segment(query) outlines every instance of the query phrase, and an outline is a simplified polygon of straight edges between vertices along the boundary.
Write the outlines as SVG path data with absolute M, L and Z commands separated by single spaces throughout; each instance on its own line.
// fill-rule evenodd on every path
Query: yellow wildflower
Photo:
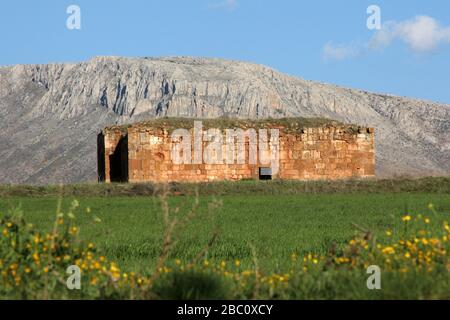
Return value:
M 395 253 L 395 249 L 393 247 L 387 246 L 389 247 L 385 247 L 382 251 L 383 253 L 388 254 L 393 254 Z

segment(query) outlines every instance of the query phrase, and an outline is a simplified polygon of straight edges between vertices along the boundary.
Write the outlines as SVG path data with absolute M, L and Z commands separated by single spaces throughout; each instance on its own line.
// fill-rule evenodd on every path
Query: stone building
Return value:
M 99 181 L 110 182 L 199 182 L 221 180 L 266 179 L 308 180 L 317 179 L 341 179 L 357 177 L 373 177 L 375 172 L 374 129 L 344 124 L 323 119 L 311 119 L 294 118 L 288 119 L 258 121 L 217 119 L 212 120 L 174 119 L 161 119 L 121 126 L 112 126 L 104 129 L 98 136 L 98 167 Z

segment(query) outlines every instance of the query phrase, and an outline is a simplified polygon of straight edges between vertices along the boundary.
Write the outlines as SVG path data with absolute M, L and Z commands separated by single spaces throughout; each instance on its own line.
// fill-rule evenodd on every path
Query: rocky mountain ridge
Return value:
M 19 65 L 0 68 L 0 117 L 2 125 L 0 129 L 0 183 L 26 184 L 69 183 L 96 180 L 96 135 L 103 127 L 113 124 L 122 124 L 157 117 L 215 118 L 220 117 L 258 119 L 292 117 L 323 117 L 376 128 L 377 173 L 380 177 L 403 174 L 416 175 L 448 175 L 450 171 L 450 105 L 373 93 L 305 80 L 285 75 L 267 67 L 250 63 L 217 59 L 183 57 L 167 58 L 142 58 L 98 57 L 82 63 L 38 65 Z

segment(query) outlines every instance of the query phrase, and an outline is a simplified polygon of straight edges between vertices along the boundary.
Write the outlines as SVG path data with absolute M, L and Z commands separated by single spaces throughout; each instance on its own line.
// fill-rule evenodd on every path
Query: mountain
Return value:
M 71 183 L 96 180 L 96 136 L 104 126 L 120 124 L 156 117 L 198 117 L 209 118 L 222 116 L 241 118 L 323 117 L 376 127 L 377 174 L 381 176 L 404 175 L 448 175 L 450 171 L 450 105 L 373 93 L 305 80 L 285 75 L 265 66 L 248 63 L 215 59 L 181 57 L 177 58 L 140 58 L 98 57 L 86 62 L 74 64 L 19 65 L 0 68 L 0 183 L 26 184 Z

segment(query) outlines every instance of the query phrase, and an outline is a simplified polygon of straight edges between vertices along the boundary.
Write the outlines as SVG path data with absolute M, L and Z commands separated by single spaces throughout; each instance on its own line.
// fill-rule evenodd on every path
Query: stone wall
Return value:
M 350 130 L 344 126 L 323 126 L 312 128 L 306 128 L 293 132 L 280 127 L 279 136 L 279 171 L 272 179 L 338 179 L 356 177 L 370 177 L 375 175 L 374 129 L 370 128 L 359 128 Z M 105 182 L 111 182 L 111 157 L 122 139 L 127 138 L 128 148 L 127 178 L 128 182 L 180 182 L 185 181 L 196 182 L 224 180 L 259 179 L 259 168 L 269 166 L 265 165 L 249 164 L 249 137 L 245 138 L 245 164 L 225 164 L 225 144 L 222 151 L 224 164 L 175 164 L 172 160 L 172 148 L 171 133 L 169 129 L 140 125 L 136 125 L 125 128 L 116 128 L 103 130 L 105 150 Z M 203 142 L 203 151 L 206 146 L 209 142 Z M 192 156 L 194 151 L 192 146 Z
M 129 182 L 135 182 L 152 181 L 156 182 L 179 181 L 187 181 L 196 182 L 218 180 L 234 180 L 258 178 L 258 165 L 248 165 L 248 139 L 246 145 L 246 164 L 239 165 L 215 164 L 174 164 L 171 158 L 172 146 L 171 135 L 167 130 L 161 129 L 154 130 L 150 128 L 148 129 L 139 128 L 129 130 Z M 194 153 L 193 142 L 191 152 Z M 203 143 L 204 148 L 207 143 Z M 225 154 L 225 148 L 222 154 Z
M 293 134 L 282 135 L 280 139 L 280 173 L 279 178 L 284 179 L 335 179 L 357 177 L 370 177 L 375 175 L 374 128 L 359 128 L 355 133 L 350 133 L 346 128 L 332 127 L 325 127 L 323 128 L 307 128 L 302 133 L 297 135 Z

